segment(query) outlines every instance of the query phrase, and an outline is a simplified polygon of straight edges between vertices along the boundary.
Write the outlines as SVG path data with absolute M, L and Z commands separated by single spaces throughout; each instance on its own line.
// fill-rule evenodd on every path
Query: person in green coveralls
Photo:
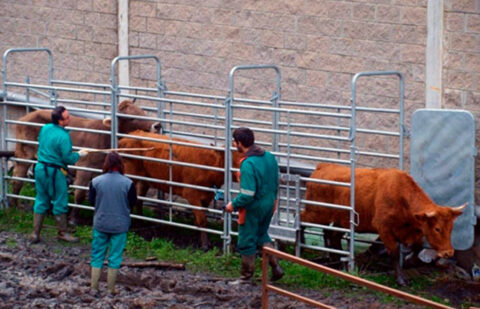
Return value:
M 240 166 L 240 191 L 237 197 L 226 206 L 226 212 L 239 211 L 239 231 L 237 248 L 242 258 L 240 282 L 248 282 L 254 274 L 256 253 L 258 247 L 273 247 L 272 241 L 268 234 L 268 231 L 272 216 L 276 207 L 279 178 L 279 171 L 277 162 L 274 156 L 269 152 L 255 144 L 254 133 L 248 128 L 243 127 L 236 129 L 233 133 L 234 145 L 244 157 Z M 269 263 L 272 269 L 272 275 L 271 280 L 276 281 L 283 277 L 284 272 L 278 263 L 277 257 L 269 256 Z
M 58 106 L 52 112 L 52 123 L 44 125 L 40 131 L 38 139 L 39 144 L 37 155 L 38 162 L 35 166 L 35 182 L 36 196 L 34 206 L 34 229 L 31 236 L 32 243 L 38 243 L 40 240 L 40 234 L 43 221 L 47 211 L 51 208 L 57 224 L 58 232 L 58 239 L 70 242 L 77 242 L 79 239 L 67 232 L 68 191 L 68 187 L 66 178 L 67 172 L 67 165 L 75 164 L 79 158 L 88 155 L 88 150 L 82 149 L 78 152 L 72 152 L 72 143 L 69 131 L 64 128 L 70 124 L 70 115 L 64 106 Z

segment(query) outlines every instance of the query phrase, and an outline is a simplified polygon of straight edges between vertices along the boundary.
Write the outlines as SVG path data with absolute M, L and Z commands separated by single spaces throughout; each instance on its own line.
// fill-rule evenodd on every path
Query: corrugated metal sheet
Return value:
M 474 239 L 474 227 L 476 220 L 474 212 L 474 158 L 476 154 L 475 141 L 475 123 L 473 115 L 469 111 L 453 110 L 420 109 L 414 112 L 412 117 L 411 134 L 411 175 L 424 190 L 436 203 L 441 205 L 458 206 L 466 202 L 470 203 L 463 213 L 455 222 L 452 237 L 452 246 L 458 250 L 466 250 L 472 246 Z

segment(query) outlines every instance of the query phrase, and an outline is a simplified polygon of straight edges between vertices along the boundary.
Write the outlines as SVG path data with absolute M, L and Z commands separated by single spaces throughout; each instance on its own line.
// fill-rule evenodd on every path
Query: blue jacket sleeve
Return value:
M 88 199 L 89 197 L 89 203 L 93 206 L 95 206 L 96 195 L 96 191 L 92 183 L 93 182 L 90 182 L 89 187 L 89 194 Z
M 232 204 L 235 211 L 239 208 L 244 208 L 248 209 L 248 206 L 250 206 L 254 200 L 255 195 L 256 191 L 256 181 L 254 173 L 254 169 L 251 162 L 246 161 L 241 165 L 240 172 L 241 173 L 240 190 L 239 195 L 233 200 Z
M 133 182 L 132 183 L 128 192 L 128 199 L 130 208 L 131 210 L 136 203 L 137 201 L 137 194 L 135 186 Z

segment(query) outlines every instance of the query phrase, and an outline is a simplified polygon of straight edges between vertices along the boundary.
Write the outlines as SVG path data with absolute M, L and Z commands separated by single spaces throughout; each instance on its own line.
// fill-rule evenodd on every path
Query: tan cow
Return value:
M 72 144 L 75 146 L 99 149 L 110 148 L 111 139 L 109 134 L 90 133 L 77 131 L 71 131 Z M 157 122 L 129 118 L 119 117 L 118 126 L 118 132 L 127 133 L 138 129 L 147 131 L 158 132 L 161 130 L 161 124 Z M 70 126 L 73 127 L 110 131 L 110 119 L 100 120 L 96 120 L 79 117 L 71 116 Z M 37 141 L 40 128 L 35 126 L 16 125 L 16 139 L 25 140 Z M 27 114 L 19 119 L 19 121 L 37 123 L 51 123 L 51 110 L 38 110 Z M 82 158 L 77 162 L 77 166 L 96 168 L 101 169 L 104 161 L 105 154 L 99 153 L 90 153 L 86 157 Z M 16 143 L 15 157 L 23 159 L 36 159 L 37 146 L 23 143 Z M 142 109 L 129 100 L 124 100 L 118 106 L 118 113 L 127 114 L 142 116 L 147 115 Z M 93 172 L 77 170 L 76 173 L 74 184 L 80 186 L 87 186 L 93 176 Z M 28 169 L 31 164 L 16 162 L 13 172 L 13 177 L 26 177 Z M 81 204 L 84 200 L 87 192 L 79 189 L 75 191 L 75 203 Z M 20 192 L 23 182 L 19 181 L 15 181 L 13 185 L 13 193 L 17 194 Z M 71 211 L 70 221 L 75 223 L 78 210 L 75 208 Z
M 399 243 L 409 246 L 422 246 L 424 236 L 429 243 L 438 253 L 438 257 L 451 257 L 454 252 L 450 238 L 455 218 L 460 215 L 467 204 L 454 208 L 439 206 L 433 202 L 407 173 L 397 169 L 376 169 L 360 168 L 355 170 L 355 209 L 359 214 L 359 225 L 355 228 L 355 232 L 378 233 L 388 252 L 394 259 L 397 281 L 401 286 L 409 283 L 399 266 Z M 307 204 L 301 215 L 301 221 L 327 225 L 331 223 L 335 226 L 350 228 L 350 216 L 348 211 Z M 350 205 L 350 188 L 310 182 L 307 185 L 306 200 L 332 203 L 342 205 Z M 351 176 L 349 167 L 332 164 L 320 163 L 312 174 L 311 178 L 345 182 L 350 182 Z M 341 249 L 341 232 L 326 232 L 327 239 L 330 235 L 333 248 Z
M 172 166 L 172 181 L 180 183 L 207 187 L 208 188 L 220 188 L 224 182 L 224 173 L 219 171 L 214 171 L 193 167 L 181 166 L 174 164 Z M 192 146 L 172 145 L 172 160 L 182 162 L 215 167 L 224 168 L 224 152 L 209 149 L 199 148 Z M 124 158 L 125 168 L 125 173 L 140 176 L 158 179 L 169 180 L 169 164 L 144 160 Z M 167 160 L 169 159 L 170 144 L 166 143 L 149 141 L 130 138 L 124 138 L 119 141 L 119 147 L 124 148 L 147 148 L 154 147 L 153 150 L 141 152 L 129 152 L 129 153 Z M 204 207 L 208 207 L 214 196 L 214 192 L 179 186 L 172 186 L 172 190 L 173 194 L 185 198 L 191 205 Z M 148 186 L 156 188 L 164 192 L 169 192 L 169 185 L 153 182 L 149 182 L 147 187 L 143 183 L 140 187 L 137 185 L 139 195 L 145 195 Z M 198 210 L 193 210 L 196 225 L 205 228 L 207 225 L 206 215 L 204 211 Z M 168 136 L 139 131 L 135 131 L 130 134 L 151 138 L 169 140 Z M 207 248 L 209 244 L 206 232 L 201 232 L 201 244 L 202 248 Z M 238 168 L 238 153 L 234 152 L 233 164 Z M 191 143 L 195 143 L 186 140 L 175 138 L 174 141 L 181 141 Z

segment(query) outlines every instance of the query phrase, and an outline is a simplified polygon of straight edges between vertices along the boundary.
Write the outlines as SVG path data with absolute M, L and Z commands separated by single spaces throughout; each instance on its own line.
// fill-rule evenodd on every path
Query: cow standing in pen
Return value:
M 446 258 L 453 256 L 454 251 L 450 239 L 455 218 L 460 215 L 467 204 L 452 208 L 439 206 L 433 202 L 407 173 L 397 169 L 376 169 L 360 168 L 355 170 L 355 210 L 359 215 L 359 221 L 354 232 L 367 233 L 378 233 L 388 252 L 393 257 L 397 281 L 401 285 L 408 285 L 408 280 L 401 270 L 399 262 L 399 243 L 407 246 L 422 247 L 425 238 L 438 253 L 438 257 Z M 307 222 L 349 228 L 350 224 L 349 211 L 311 205 L 307 203 L 305 208 L 301 215 L 301 220 Z M 306 200 L 345 205 L 350 205 L 350 188 L 310 182 L 307 185 Z M 350 183 L 351 175 L 351 168 L 333 164 L 319 163 L 310 178 Z M 341 239 L 344 233 L 325 230 L 326 243 L 330 243 L 332 247 L 341 250 Z
M 92 133 L 77 131 L 72 131 L 70 134 L 74 146 L 85 148 L 101 149 L 110 147 L 111 139 L 109 134 Z M 162 125 L 158 122 L 138 119 L 118 117 L 118 132 L 125 133 L 140 129 L 145 131 L 160 132 Z M 71 127 L 110 131 L 110 117 L 103 120 L 96 120 L 79 117 L 71 116 L 70 125 Z M 76 164 L 76 166 L 101 169 L 105 157 L 105 153 L 91 153 L 85 157 L 80 159 Z M 35 126 L 16 125 L 16 139 L 37 141 L 40 128 Z M 36 123 L 47 123 L 51 122 L 51 110 L 39 110 L 27 114 L 19 119 L 18 121 Z M 37 145 L 28 144 L 17 142 L 15 153 L 15 158 L 28 159 L 32 160 L 36 158 Z M 118 106 L 118 113 L 142 116 L 146 116 L 146 113 L 139 107 L 129 100 L 124 100 Z M 93 172 L 81 170 L 77 170 L 75 178 L 74 185 L 79 186 L 87 187 L 89 182 L 94 176 Z M 13 177 L 26 177 L 30 163 L 16 162 L 13 172 Z M 75 203 L 80 204 L 86 199 L 86 190 L 75 189 Z M 19 194 L 23 184 L 21 181 L 14 181 L 13 186 L 13 194 Z M 73 208 L 70 215 L 70 223 L 77 223 L 78 208 Z
M 181 145 L 170 145 L 166 143 L 143 140 L 131 138 L 124 138 L 119 141 L 119 147 L 124 148 L 155 148 L 152 150 L 137 152 L 133 151 L 128 153 L 166 160 L 169 160 L 170 148 L 172 146 L 172 160 L 182 162 L 221 168 L 224 169 L 224 152 L 215 150 Z M 224 171 L 214 171 L 195 167 L 183 166 L 172 164 L 171 167 L 172 171 L 171 180 L 178 183 L 201 186 L 209 188 L 220 188 L 224 182 Z M 169 169 L 170 164 L 137 159 L 133 159 L 124 157 L 125 169 L 125 173 L 139 176 L 165 180 L 170 180 Z M 192 205 L 207 208 L 213 199 L 215 194 L 214 192 L 197 189 L 189 187 L 177 186 L 172 185 L 172 193 L 184 198 Z M 156 182 L 145 182 L 136 180 L 137 184 L 137 191 L 140 196 L 144 196 L 150 186 L 165 192 L 169 192 L 169 185 Z M 204 228 L 207 226 L 206 212 L 202 210 L 193 210 L 196 226 Z M 168 136 L 139 131 L 135 131 L 130 134 L 142 137 L 164 140 L 169 140 Z M 205 249 L 209 247 L 209 243 L 206 232 L 201 231 L 201 246 Z M 234 166 L 238 167 L 238 152 L 233 152 L 234 156 L 232 160 Z M 175 138 L 172 140 L 190 143 L 194 142 L 181 139 Z M 136 213 L 141 213 L 141 202 L 136 208 Z

